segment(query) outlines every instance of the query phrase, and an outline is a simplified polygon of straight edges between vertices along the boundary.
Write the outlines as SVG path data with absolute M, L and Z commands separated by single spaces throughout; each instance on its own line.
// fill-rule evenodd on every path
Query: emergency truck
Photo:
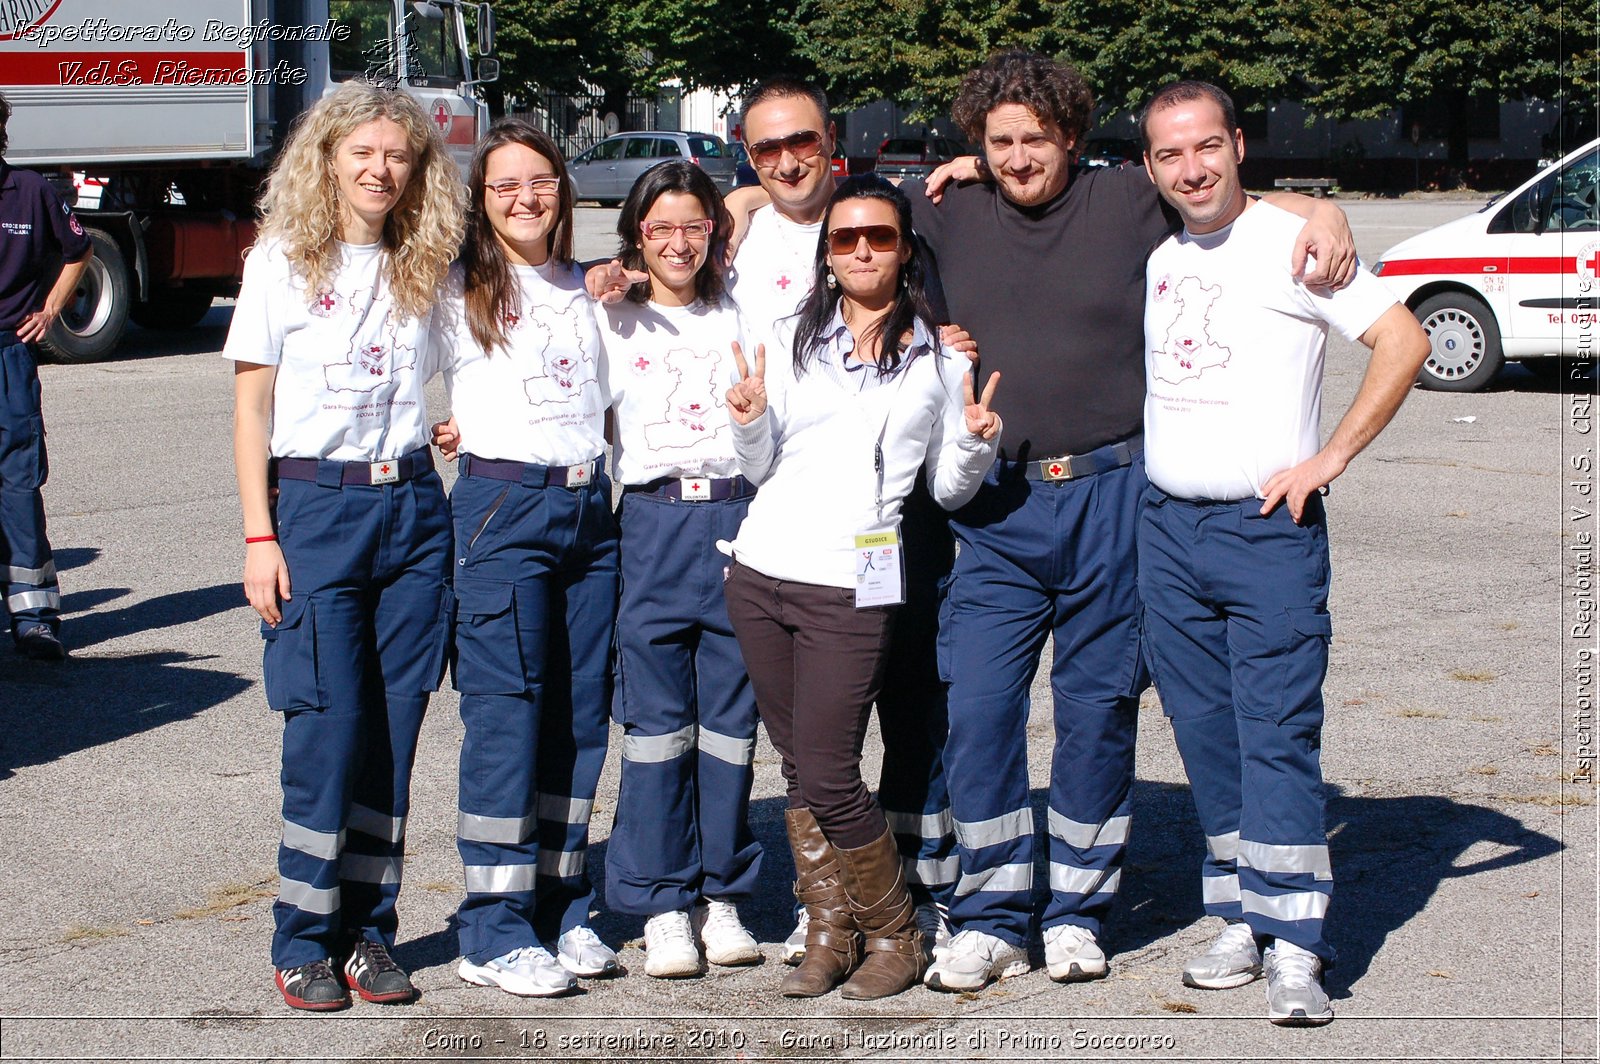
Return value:
M 1600 341 L 1600 202 L 1600 139 L 1569 154 L 1509 194 L 1493 199 L 1477 212 L 1410 238 L 1387 251 L 1373 270 L 1417 317 L 1429 336 L 1431 351 L 1419 375 L 1420 386 L 1436 390 L 1476 391 L 1486 387 L 1509 357 L 1550 380 L 1560 375 L 1563 357 L 1587 379 Z
M 105 357 L 116 347 L 128 319 L 151 328 L 187 328 L 205 315 L 215 297 L 236 295 L 245 251 L 254 239 L 255 201 L 268 169 L 295 119 L 322 96 L 351 78 L 386 79 L 416 97 L 435 122 L 464 171 L 489 115 L 475 88 L 498 77 L 490 4 L 452 0 L 197 0 L 5 0 L 0 3 L 0 89 L 12 104 L 7 162 L 47 173 L 70 203 L 74 200 L 72 172 L 101 185 L 98 202 L 77 212 L 96 250 L 75 300 L 58 319 L 45 343 L 60 360 L 87 361 Z M 472 68 L 469 41 L 480 56 Z

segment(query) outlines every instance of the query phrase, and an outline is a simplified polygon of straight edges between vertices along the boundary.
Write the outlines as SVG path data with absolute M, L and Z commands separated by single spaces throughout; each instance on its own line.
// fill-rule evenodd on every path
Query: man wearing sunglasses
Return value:
M 1118 890 L 1128 835 L 1138 699 L 1148 682 L 1141 656 L 1134 547 L 1140 496 L 1146 485 L 1143 457 L 1145 259 L 1178 221 L 1138 169 L 1073 170 L 1095 103 L 1079 73 L 1042 55 L 1011 50 L 996 55 L 962 81 L 952 115 L 970 139 L 982 145 L 987 180 L 948 188 L 937 203 L 909 186 L 918 231 L 936 260 L 949 315 L 978 338 L 983 368 L 1027 384 L 1007 405 L 1007 446 L 980 492 L 952 521 L 960 548 L 941 619 L 939 668 L 949 682 L 949 737 L 944 759 L 961 864 L 951 914 L 958 933 L 925 979 L 932 988 L 966 992 L 1029 970 L 1028 944 L 1041 923 L 1049 977 L 1063 982 L 1102 978 L 1109 968 L 1098 938 Z M 1048 806 L 1049 896 L 1040 921 L 1032 904 L 1035 828 L 1028 792 L 1027 732 L 1030 684 L 1048 636 L 1053 638 L 1052 684 L 1055 737 Z M 1305 197 L 1290 197 L 1280 205 L 1314 221 L 1299 237 L 1296 256 L 1316 249 L 1319 273 L 1306 283 L 1342 282 L 1354 268 L 1353 242 L 1337 208 L 1322 217 Z

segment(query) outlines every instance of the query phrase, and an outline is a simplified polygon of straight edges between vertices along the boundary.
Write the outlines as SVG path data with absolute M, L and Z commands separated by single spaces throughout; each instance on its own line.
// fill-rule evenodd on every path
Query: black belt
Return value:
M 408 481 L 434 468 L 431 449 L 421 448 L 397 459 L 363 462 L 287 457 L 273 458 L 270 464 L 270 477 L 315 482 L 324 486 L 379 485 Z
M 505 460 L 483 458 L 464 453 L 460 459 L 460 475 L 464 477 L 478 477 L 518 483 L 532 487 L 555 486 L 573 488 L 586 487 L 595 482 L 601 472 L 601 459 L 597 458 L 571 466 L 559 467 Z
M 628 494 L 644 494 L 684 502 L 718 502 L 755 495 L 756 487 L 742 475 L 729 478 L 699 477 L 665 477 L 640 485 L 625 485 L 624 492 Z
M 1048 482 L 1060 482 L 1074 480 L 1128 466 L 1142 453 L 1143 438 L 1141 434 L 1123 441 L 1102 447 L 1084 454 L 1029 461 L 1024 465 L 1024 475 L 1027 479 Z

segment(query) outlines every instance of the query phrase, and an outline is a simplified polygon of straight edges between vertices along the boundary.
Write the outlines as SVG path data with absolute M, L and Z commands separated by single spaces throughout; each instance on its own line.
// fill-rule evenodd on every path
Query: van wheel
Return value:
M 1418 376 L 1419 386 L 1431 390 L 1473 392 L 1486 388 L 1504 364 L 1500 333 L 1493 315 L 1487 306 L 1473 296 L 1458 292 L 1448 292 L 1433 296 L 1421 303 L 1413 312 L 1429 338 L 1430 352 Z
M 109 356 L 121 340 L 130 307 L 130 284 L 123 255 L 116 241 L 102 229 L 86 228 L 93 245 L 93 258 L 79 280 L 75 295 L 53 323 L 44 340 L 44 348 L 59 362 L 94 362 Z

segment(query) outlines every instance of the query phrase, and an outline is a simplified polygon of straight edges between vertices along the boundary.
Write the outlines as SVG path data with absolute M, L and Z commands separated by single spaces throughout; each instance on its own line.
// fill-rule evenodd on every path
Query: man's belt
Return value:
M 532 487 L 556 486 L 575 489 L 586 487 L 595 482 L 601 470 L 601 459 L 597 458 L 573 466 L 559 467 L 505 460 L 482 458 L 463 453 L 460 458 L 460 475 L 464 477 L 478 477 L 518 483 Z
M 625 485 L 624 492 L 630 494 L 639 493 L 684 502 L 716 502 L 747 497 L 755 494 L 756 486 L 740 475 L 729 478 L 699 477 L 665 477 L 640 485 Z
M 1023 473 L 1027 479 L 1048 482 L 1057 482 L 1075 480 L 1128 466 L 1142 453 L 1144 437 L 1140 435 L 1079 455 L 1069 455 L 1026 462 Z
M 270 477 L 315 482 L 324 486 L 381 485 L 408 481 L 434 468 L 432 453 L 428 448 L 421 448 L 400 458 L 373 462 L 364 462 L 288 457 L 273 458 L 270 464 Z

